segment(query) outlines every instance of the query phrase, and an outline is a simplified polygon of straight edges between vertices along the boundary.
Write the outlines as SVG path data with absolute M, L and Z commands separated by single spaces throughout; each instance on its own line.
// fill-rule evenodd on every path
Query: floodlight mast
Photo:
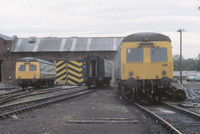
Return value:
M 180 82 L 182 85 L 182 32 L 186 32 L 185 31 L 184 29 L 179 29 L 176 31 L 180 33 Z

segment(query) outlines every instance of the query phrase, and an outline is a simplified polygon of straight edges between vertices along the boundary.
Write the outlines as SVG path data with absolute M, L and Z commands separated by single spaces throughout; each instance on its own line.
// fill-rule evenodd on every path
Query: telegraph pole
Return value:
M 182 32 L 184 32 L 184 29 L 179 29 L 176 31 L 180 33 L 180 82 L 182 85 Z

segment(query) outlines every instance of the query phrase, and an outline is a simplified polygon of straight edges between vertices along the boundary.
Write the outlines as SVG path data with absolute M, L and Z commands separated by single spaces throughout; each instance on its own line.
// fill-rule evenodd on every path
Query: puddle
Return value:
M 160 112 L 171 114 L 173 114 L 176 113 L 170 110 L 168 110 L 161 108 L 156 109 L 160 111 L 162 111 Z

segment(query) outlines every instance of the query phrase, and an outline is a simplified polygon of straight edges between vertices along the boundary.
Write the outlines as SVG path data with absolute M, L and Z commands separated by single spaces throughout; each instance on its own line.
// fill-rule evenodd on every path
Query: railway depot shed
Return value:
M 83 80 L 81 76 L 82 67 L 82 59 L 87 56 L 99 56 L 110 61 L 112 64 L 116 52 L 123 38 L 124 37 L 65 37 L 61 38 L 55 37 L 49 37 L 39 38 L 35 37 L 23 38 L 18 38 L 17 36 L 13 36 L 13 42 L 10 51 L 8 52 L 8 56 L 7 61 L 9 61 L 9 66 L 12 68 L 9 68 L 9 72 L 2 76 L 3 80 L 7 82 L 9 81 L 9 76 L 13 77 L 12 78 L 12 86 L 17 84 L 15 77 L 15 64 L 18 59 L 25 57 L 33 57 L 54 62 L 56 62 L 57 66 L 57 77 L 56 82 L 66 83 L 74 85 L 79 85 L 83 84 Z M 66 71 L 62 71 L 66 69 L 67 67 Z M 62 66 L 63 68 L 59 68 Z
M 10 71 L 11 69 L 12 71 L 11 65 L 9 61 L 11 61 L 10 56 L 10 51 L 13 44 L 13 38 L 10 37 L 2 34 L 0 34 L 0 82 L 9 82 L 9 75 L 8 75 Z

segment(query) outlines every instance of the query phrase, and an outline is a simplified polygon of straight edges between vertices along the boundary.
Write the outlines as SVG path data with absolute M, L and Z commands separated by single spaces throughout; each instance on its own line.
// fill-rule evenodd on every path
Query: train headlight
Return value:
M 166 71 L 162 71 L 162 75 L 166 75 Z
M 133 72 L 131 70 L 129 73 L 129 76 L 133 76 Z

